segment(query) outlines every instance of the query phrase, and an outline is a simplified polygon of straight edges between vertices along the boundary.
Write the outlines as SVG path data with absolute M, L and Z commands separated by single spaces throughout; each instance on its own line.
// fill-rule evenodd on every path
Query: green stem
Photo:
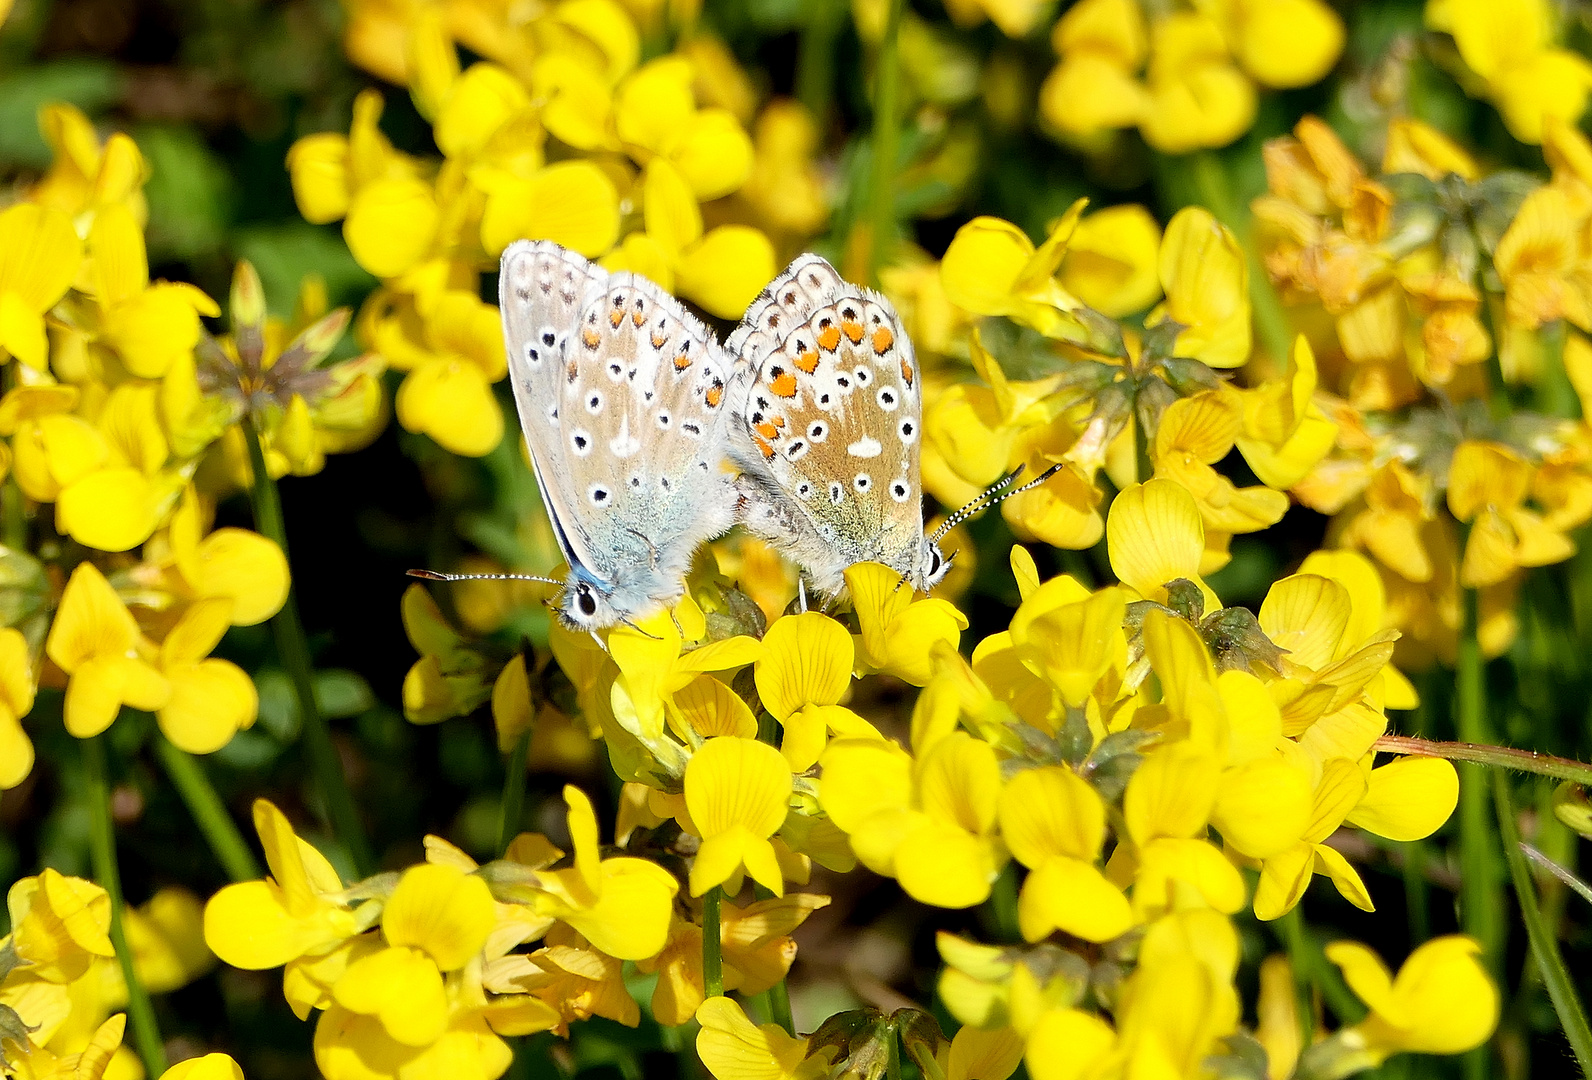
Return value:
M 902 1073 L 900 1057 L 900 1032 L 896 1021 L 893 1017 L 887 1025 L 886 1064 L 886 1074 L 887 1080 L 902 1080 Z
M 724 995 L 723 980 L 720 919 L 722 894 L 722 886 L 713 886 L 703 898 L 703 953 L 704 995 L 709 998 Z
M 194 818 L 217 860 L 233 882 L 255 880 L 264 876 L 249 844 L 235 823 L 200 762 L 174 745 L 161 734 L 154 738 L 156 754 L 178 793 Z
M 1358 1023 L 1366 1015 L 1366 1008 L 1347 986 L 1336 966 L 1326 959 L 1320 939 L 1310 930 L 1299 908 L 1295 908 L 1278 920 L 1297 980 L 1305 980 L 1320 993 L 1324 1002 L 1343 1025 Z M 1305 1034 L 1304 1045 L 1308 1046 L 1314 1033 L 1313 1028 Z M 1310 1022 L 1312 1010 L 1306 1010 L 1303 1022 Z
M 95 878 L 108 895 L 110 906 L 109 936 L 122 972 L 128 996 L 127 1011 L 132 1033 L 132 1041 L 149 1077 L 159 1077 L 166 1069 L 165 1051 L 150 998 L 138 976 L 126 935 L 123 916 L 124 904 L 117 860 L 104 736 L 98 735 L 81 741 L 90 807 L 90 849 Z
M 1286 363 L 1292 346 L 1293 333 L 1290 321 L 1251 242 L 1250 215 L 1247 208 L 1239 205 L 1234 196 L 1227 170 L 1216 152 L 1207 150 L 1188 156 L 1195 189 L 1206 208 L 1233 232 L 1245 254 L 1248 270 L 1250 299 L 1255 327 L 1262 344 L 1279 364 Z
M 1296 906 L 1282 916 L 1276 923 L 1286 948 L 1294 984 L 1295 1008 L 1301 1047 L 1310 1047 L 1314 1033 L 1314 1013 L 1310 974 L 1314 965 L 1303 933 L 1302 918 Z
M 312 661 L 296 602 L 296 588 L 291 582 L 282 610 L 271 620 L 280 660 L 290 676 L 302 719 L 304 741 L 315 781 L 325 804 L 330 827 L 349 853 L 357 875 L 362 878 L 372 873 L 374 861 L 328 725 L 315 700 Z M 288 552 L 284 518 L 277 486 L 268 471 L 261 443 L 251 416 L 246 414 L 240 422 L 248 445 L 252 474 L 251 497 L 258 530 L 277 544 L 287 558 Z
M 778 1024 L 789 1034 L 796 1035 L 793 1015 L 786 978 L 782 978 L 766 992 L 770 1015 L 773 1021 Z M 754 893 L 758 901 L 773 898 L 774 893 L 761 884 L 754 884 Z
M 1521 848 L 1526 855 L 1560 882 L 1568 887 L 1589 904 L 1592 904 L 1592 887 L 1580 879 L 1533 846 L 1522 841 Z
M 1384 736 L 1375 742 L 1373 749 L 1390 753 L 1437 757 L 1540 775 L 1592 786 L 1592 765 L 1534 751 L 1465 742 L 1444 742 L 1397 736 Z
M 1493 793 L 1505 857 L 1521 911 L 1531 950 L 1583 1076 L 1592 1076 L 1592 1029 L 1571 977 L 1566 968 L 1555 937 L 1548 929 L 1522 848 L 1520 835 L 1506 774 L 1493 773 Z
M 1478 764 L 1462 763 L 1459 768 L 1461 786 L 1459 801 L 1460 859 L 1460 910 L 1462 930 L 1481 943 L 1485 968 L 1497 979 L 1501 970 L 1502 950 L 1501 897 L 1495 872 L 1497 857 L 1488 807 L 1486 770 Z M 1463 590 L 1464 622 L 1458 644 L 1455 727 L 1461 741 L 1478 744 L 1489 742 L 1485 688 L 1485 666 L 1478 639 L 1478 597 L 1475 589 Z M 1473 1080 L 1483 1080 L 1491 1070 L 1491 1052 L 1485 1045 L 1465 1054 L 1465 1075 Z
M 820 130 L 824 129 L 829 114 L 835 74 L 835 50 L 844 21 L 845 9 L 834 0 L 809 0 L 799 39 L 795 88 L 796 97 L 807 108 Z
M 1149 448 L 1149 434 L 1139 411 L 1135 410 L 1132 420 L 1133 426 L 1136 468 L 1138 483 L 1145 483 L 1154 476 L 1154 467 Z
M 531 724 L 526 726 L 505 758 L 506 773 L 501 804 L 497 851 L 501 856 L 506 852 L 510 843 L 518 833 L 523 810 L 526 787 L 527 758 L 533 731 Z
M 872 176 L 870 184 L 871 224 L 869 271 L 874 284 L 878 284 L 878 272 L 885 261 L 887 244 L 893 239 L 895 230 L 895 204 L 894 175 L 897 158 L 900 84 L 899 53 L 899 30 L 904 0 L 889 0 L 888 19 L 878 50 L 875 74 L 873 124 L 871 147 Z
M 1022 941 L 1018 918 L 1018 893 L 1017 874 L 1014 863 L 1008 863 L 992 884 L 988 905 L 993 928 L 1000 941 L 1009 945 Z

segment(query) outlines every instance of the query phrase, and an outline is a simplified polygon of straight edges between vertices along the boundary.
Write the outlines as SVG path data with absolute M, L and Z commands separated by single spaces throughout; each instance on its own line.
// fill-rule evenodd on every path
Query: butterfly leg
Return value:
M 609 652 L 608 647 L 604 641 L 598 634 L 595 629 L 589 629 L 589 633 L 598 646 L 605 654 Z
M 626 528 L 630 533 L 638 538 L 648 546 L 649 554 L 650 568 L 655 571 L 659 568 L 659 553 L 657 547 L 646 535 L 635 529 L 631 528 Z
M 805 574 L 799 572 L 798 577 L 798 595 L 800 612 L 804 614 L 808 612 L 808 603 L 805 585 Z

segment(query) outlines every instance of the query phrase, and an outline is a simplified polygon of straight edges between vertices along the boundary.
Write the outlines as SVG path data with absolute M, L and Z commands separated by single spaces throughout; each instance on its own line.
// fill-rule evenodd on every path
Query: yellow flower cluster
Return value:
M 138 1058 L 122 1044 L 127 990 L 108 935 L 111 915 L 109 895 L 96 884 L 48 869 L 13 885 L 6 899 L 13 932 L 0 940 L 0 1074 L 19 1080 L 141 1080 L 144 1074 Z M 201 902 L 185 889 L 169 888 L 158 891 L 144 907 L 123 912 L 124 926 L 138 979 L 150 992 L 165 993 L 187 985 L 214 967 L 214 957 L 201 941 Z M 181 1063 L 164 1075 L 173 1080 L 199 1068 L 202 1074 L 188 1080 L 242 1080 L 235 1064 L 223 1054 Z
M 456 453 L 480 457 L 499 444 L 506 425 L 490 386 L 507 373 L 496 308 L 479 300 L 480 275 L 518 238 L 552 239 L 612 269 L 634 270 L 717 316 L 736 318 L 776 270 L 774 237 L 798 246 L 826 217 L 822 187 L 812 162 L 817 130 L 800 106 L 786 99 L 769 103 L 749 135 L 756 99 L 747 79 L 717 40 L 699 35 L 667 55 L 641 63 L 641 28 L 615 0 L 561 0 L 525 18 L 508 6 L 444 5 L 421 11 L 374 0 L 351 3 L 348 49 L 358 64 L 409 89 L 443 155 L 440 161 L 419 159 L 396 150 L 378 127 L 383 97 L 373 89 L 359 95 L 349 132 L 308 135 L 293 146 L 287 161 L 300 211 L 312 223 L 340 221 L 354 260 L 383 281 L 358 318 L 360 339 L 391 366 L 407 373 L 396 402 L 398 421 Z M 456 42 L 484 57 L 461 71 Z
M 1321 312 L 1324 388 L 1344 395 L 1320 404 L 1338 422 L 1334 451 L 1289 485 L 1299 501 L 1334 517 L 1331 534 L 1336 544 L 1369 552 L 1379 564 L 1392 623 L 1408 634 L 1400 650 L 1411 665 L 1453 659 L 1463 617 L 1461 589 L 1479 589 L 1478 630 L 1484 654 L 1499 655 L 1516 636 L 1514 601 L 1524 569 L 1564 561 L 1575 549 L 1569 533 L 1592 517 L 1592 430 L 1584 419 L 1562 420 L 1518 410 L 1498 421 L 1490 410 L 1489 358 L 1510 383 L 1539 384 L 1560 364 L 1583 397 L 1592 387 L 1592 350 L 1582 333 L 1592 328 L 1592 256 L 1583 237 L 1592 211 L 1592 142 L 1550 116 L 1543 143 L 1554 175 L 1547 185 L 1513 172 L 1485 176 L 1464 149 L 1416 120 L 1393 121 L 1380 176 L 1370 176 L 1326 124 L 1307 116 L 1291 136 L 1266 146 L 1269 192 L 1254 203 L 1267 270 L 1288 299 Z
M 1079 0 L 1056 22 L 1051 39 L 1060 61 L 1039 90 L 1040 114 L 1058 135 L 1087 149 L 1102 149 L 1116 130 L 1136 127 L 1150 147 L 1167 155 L 1229 145 L 1254 124 L 1259 87 L 1290 88 L 1316 83 L 1332 68 L 1344 46 L 1344 27 L 1336 11 L 1320 0 L 1219 0 L 1213 3 L 1144 3 L 1139 0 Z
M 258 277 L 241 264 L 231 294 L 233 334 L 218 341 L 205 333 L 199 317 L 220 315 L 219 305 L 192 285 L 150 280 L 143 231 L 145 162 L 135 142 L 119 132 L 102 141 L 85 116 L 69 106 L 47 106 L 39 120 L 56 158 L 47 173 L 0 214 L 0 357 L 6 377 L 0 405 L 0 475 L 21 497 L 5 505 L 8 579 L 16 587 L 0 637 L 0 789 L 18 785 L 31 771 L 35 751 L 19 721 L 31 710 L 38 685 L 66 688 L 66 729 L 80 738 L 105 730 L 124 706 L 156 712 L 162 730 L 179 748 L 199 754 L 216 750 L 255 719 L 258 698 L 249 676 L 230 662 L 208 657 L 229 627 L 262 623 L 282 606 L 289 586 L 286 559 L 271 541 L 245 529 L 212 527 L 215 502 L 252 476 L 245 428 L 258 434 L 270 474 L 316 472 L 328 453 L 358 448 L 375 436 L 385 419 L 377 360 L 327 363 L 348 319 L 347 311 L 325 313 L 324 288 L 308 281 L 293 325 L 268 318 Z
M 1332 446 L 1336 426 L 1313 401 L 1318 376 L 1312 351 L 1301 338 L 1282 377 L 1246 389 L 1225 381 L 1219 373 L 1245 366 L 1252 352 L 1246 259 L 1233 234 L 1200 207 L 1186 208 L 1171 219 L 1163 236 L 1142 207 L 1112 208 L 1084 217 L 1081 201 L 1060 220 L 1037 249 L 1017 227 L 995 218 L 978 218 L 959 230 L 940 267 L 948 301 L 978 315 L 1006 317 L 1056 343 L 1035 379 L 1008 379 L 975 332 L 971 342 L 973 366 L 984 382 L 954 384 L 932 398 L 925 414 L 924 483 L 941 501 L 955 506 L 1018 465 L 1038 473 L 1060 462 L 1068 467 L 1045 485 L 1003 503 L 1002 513 L 1019 537 L 1071 548 L 1090 547 L 1103 536 L 1101 471 L 1121 485 L 1153 476 L 1173 480 L 1193 494 L 1203 522 L 1208 550 L 1199 570 L 1208 574 L 1226 563 L 1229 537 L 1266 528 L 1281 518 L 1289 502 L 1280 491 L 1302 478 Z M 1212 468 L 1236 447 L 1265 486 L 1239 488 Z M 1149 308 L 1142 332 L 1113 320 Z

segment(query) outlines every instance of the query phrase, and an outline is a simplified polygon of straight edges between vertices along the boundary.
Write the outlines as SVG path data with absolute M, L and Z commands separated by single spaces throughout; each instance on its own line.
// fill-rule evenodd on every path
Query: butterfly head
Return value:
M 621 621 L 621 617 L 611 604 L 605 592 L 594 583 L 577 573 L 571 576 L 557 602 L 557 611 L 567 625 L 577 630 L 592 630 L 604 628 Z
M 920 568 L 921 580 L 915 583 L 920 591 L 927 593 L 942 581 L 951 569 L 953 556 L 943 555 L 936 538 L 925 536 L 919 564 Z

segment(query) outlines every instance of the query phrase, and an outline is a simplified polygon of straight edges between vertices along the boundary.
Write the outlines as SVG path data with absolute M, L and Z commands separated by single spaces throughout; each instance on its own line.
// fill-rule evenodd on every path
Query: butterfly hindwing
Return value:
M 745 383 L 738 395 L 732 453 L 745 472 L 743 521 L 749 529 L 784 547 L 806 567 L 816 587 L 829 594 L 842 590 L 844 568 L 858 561 L 879 561 L 921 581 L 924 544 L 919 466 L 921 384 L 912 349 L 889 302 L 879 295 L 847 283 L 817 256 L 805 256 L 773 283 L 731 341 L 741 346 Z

